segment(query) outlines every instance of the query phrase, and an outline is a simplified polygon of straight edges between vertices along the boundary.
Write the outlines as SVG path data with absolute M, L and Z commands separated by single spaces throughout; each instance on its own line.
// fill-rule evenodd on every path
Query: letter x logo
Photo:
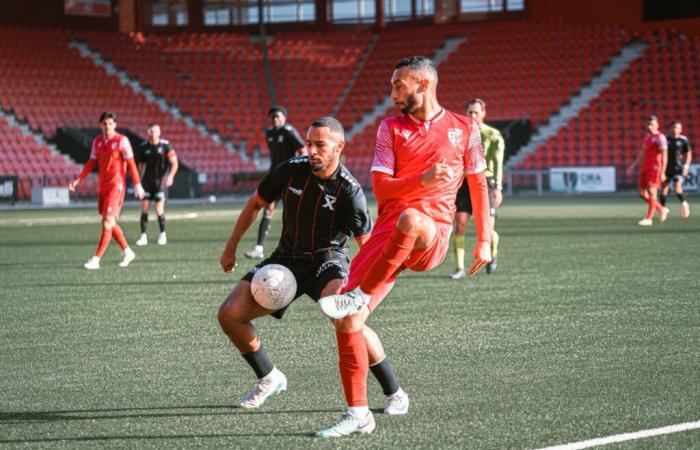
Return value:
M 326 194 L 324 194 L 325 199 L 325 203 L 321 207 L 327 208 L 332 211 L 334 210 L 334 205 L 337 199 L 336 197 Z

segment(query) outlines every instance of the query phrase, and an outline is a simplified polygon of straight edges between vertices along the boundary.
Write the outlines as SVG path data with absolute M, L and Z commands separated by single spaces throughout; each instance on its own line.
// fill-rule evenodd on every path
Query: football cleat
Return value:
M 497 267 L 497 257 L 494 255 L 489 263 L 486 264 L 486 273 L 489 274 L 494 273 Z
M 256 245 L 254 249 L 245 253 L 245 257 L 252 259 L 263 259 L 264 257 L 263 247 L 259 245 Z
M 466 276 L 466 273 L 464 269 L 459 269 L 454 272 L 454 273 L 450 275 L 451 278 L 455 280 L 463 278 Z
M 90 270 L 96 270 L 100 268 L 100 257 L 96 256 L 92 256 L 89 261 L 84 264 L 84 268 Z
M 123 259 L 119 264 L 120 267 L 126 267 L 134 260 L 136 256 L 134 252 L 128 247 L 124 250 L 124 254 Z
M 357 292 L 354 290 L 343 294 L 339 294 L 322 297 L 318 302 L 320 308 L 325 315 L 333 319 L 339 319 L 359 313 L 366 304 L 370 303 L 371 297 Z
M 159 245 L 166 245 L 167 243 L 167 239 L 166 234 L 165 232 L 161 232 L 159 235 L 158 241 L 157 241 Z
M 315 436 L 320 438 L 337 437 L 346 436 L 353 433 L 368 434 L 374 430 L 376 426 L 372 413 L 368 412 L 364 418 L 358 418 L 353 416 L 348 413 L 344 413 L 336 424 L 318 431 Z
M 391 415 L 403 415 L 407 413 L 409 408 L 409 398 L 407 394 L 400 388 L 396 393 L 386 396 L 386 405 L 383 411 L 384 414 Z
M 688 202 L 687 201 L 683 201 L 681 205 L 681 217 L 684 218 L 684 219 L 689 217 L 690 215 L 690 207 Z
M 652 219 L 646 218 L 644 218 L 640 220 L 636 223 L 640 226 L 652 226 L 653 224 Z
M 660 222 L 665 222 L 667 219 L 670 211 L 669 208 L 665 207 L 663 207 L 660 213 Z
M 146 233 L 142 233 L 139 238 L 135 243 L 138 246 L 143 246 L 147 245 L 148 241 Z
M 287 389 L 287 380 L 285 375 L 275 367 L 269 374 L 262 378 L 257 380 L 253 388 L 249 394 L 239 400 L 235 405 L 236 407 L 246 409 L 252 409 L 257 408 L 263 404 L 267 398 L 272 395 L 281 393 Z

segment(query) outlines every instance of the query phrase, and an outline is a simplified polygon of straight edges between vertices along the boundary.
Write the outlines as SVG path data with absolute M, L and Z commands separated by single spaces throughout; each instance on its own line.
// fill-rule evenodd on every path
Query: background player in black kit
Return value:
M 299 156 L 305 153 L 305 149 L 304 142 L 297 131 L 292 125 L 287 123 L 287 113 L 286 109 L 280 106 L 272 106 L 268 112 L 272 126 L 266 130 L 265 134 L 271 160 L 270 171 L 282 162 L 287 160 L 295 156 Z M 265 210 L 259 226 L 257 243 L 254 249 L 245 253 L 246 258 L 260 259 L 264 257 L 264 250 L 263 245 L 269 231 L 270 223 L 275 211 L 276 204 L 276 200 L 268 204 Z
M 323 117 L 312 124 L 307 135 L 308 156 L 295 157 L 275 167 L 261 182 L 239 216 L 220 259 L 221 266 L 225 272 L 231 272 L 236 264 L 236 250 L 241 239 L 264 207 L 279 198 L 283 200 L 283 230 L 277 247 L 272 254 L 242 277 L 219 309 L 218 318 L 221 328 L 254 371 L 258 379 L 252 391 L 237 403 L 238 407 L 249 409 L 258 407 L 271 395 L 286 390 L 287 378 L 274 364 L 262 345 L 252 320 L 267 315 L 281 318 L 286 308 L 278 311 L 267 310 L 256 303 L 251 292 L 251 281 L 256 269 L 270 263 L 282 264 L 294 273 L 297 283 L 296 298 L 304 294 L 314 299 L 340 292 L 348 276 L 349 260 L 347 237 L 353 235 L 360 247 L 369 237 L 372 225 L 364 194 L 359 184 L 345 167 L 340 164 L 340 154 L 345 144 L 343 127 L 335 118 Z M 408 397 L 400 388 L 375 332 L 365 326 L 363 333 L 368 345 L 368 354 L 373 373 L 379 382 L 387 398 L 386 414 L 404 414 L 408 408 Z
M 139 148 L 138 157 L 138 166 L 142 181 L 142 184 L 146 194 L 142 201 L 142 211 L 140 219 L 141 237 L 136 241 L 136 245 L 141 246 L 147 245 L 147 236 L 146 232 L 148 220 L 148 213 L 150 201 L 154 201 L 154 207 L 157 215 L 160 231 L 158 244 L 165 245 L 167 241 L 165 230 L 165 189 L 172 185 L 179 166 L 176 154 L 169 141 L 161 138 L 161 130 L 158 124 L 151 124 L 148 128 L 148 139 Z
M 692 150 L 690 146 L 688 138 L 682 134 L 682 125 L 680 121 L 676 121 L 671 124 L 671 134 L 667 136 L 667 156 L 666 177 L 662 184 L 662 189 L 660 197 L 660 204 L 665 207 L 667 198 L 672 183 L 675 194 L 681 202 L 681 214 L 682 218 L 687 218 L 690 214 L 690 206 L 683 193 L 683 184 L 686 180 L 692 159 Z

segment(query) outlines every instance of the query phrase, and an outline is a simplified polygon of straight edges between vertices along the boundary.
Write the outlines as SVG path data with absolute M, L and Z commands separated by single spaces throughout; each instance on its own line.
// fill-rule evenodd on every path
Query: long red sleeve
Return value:
M 139 173 L 133 158 L 131 158 L 126 160 L 128 170 L 134 186 L 140 184 L 140 180 Z
M 81 181 L 91 173 L 96 164 L 96 160 L 94 159 L 89 159 L 87 163 L 85 164 L 83 169 L 78 176 L 78 180 Z
M 484 171 L 474 174 L 469 174 L 466 176 L 469 188 L 477 239 L 479 241 L 490 242 L 492 231 L 491 227 L 489 206 L 487 182 Z
M 375 197 L 378 201 L 382 201 L 394 198 L 398 198 L 406 195 L 415 193 L 415 189 L 417 185 L 420 185 L 420 176 L 418 176 L 407 178 L 394 178 L 383 172 L 378 172 L 372 172 L 373 180 L 373 189 Z

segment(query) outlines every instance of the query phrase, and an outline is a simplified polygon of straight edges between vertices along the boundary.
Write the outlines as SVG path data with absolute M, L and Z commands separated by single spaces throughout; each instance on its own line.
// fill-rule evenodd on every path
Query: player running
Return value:
M 391 79 L 391 98 L 404 115 L 386 118 L 379 127 L 372 166 L 373 190 L 378 202 L 378 217 L 370 238 L 362 247 L 352 262 L 345 294 L 324 297 L 318 302 L 325 314 L 335 319 L 340 373 L 348 408 L 337 423 L 316 433 L 316 437 L 336 437 L 356 433 L 369 433 L 375 428 L 374 419 L 368 408 L 366 381 L 368 370 L 367 345 L 363 333 L 365 320 L 391 289 L 397 277 L 403 270 L 428 271 L 442 263 L 448 250 L 457 192 L 466 174 L 471 194 L 477 239 L 473 254 L 476 261 L 468 272 L 473 275 L 490 260 L 490 228 L 487 186 L 485 175 L 486 163 L 481 145 L 478 124 L 475 120 L 443 109 L 438 102 L 436 92 L 438 78 L 436 68 L 430 60 L 420 55 L 398 61 Z
M 270 172 L 280 163 L 293 157 L 302 155 L 306 153 L 304 142 L 297 131 L 291 124 L 287 123 L 287 112 L 285 108 L 280 106 L 274 106 L 267 112 L 272 125 L 265 133 L 271 161 Z M 274 215 L 276 205 L 278 198 L 274 201 L 269 203 L 266 207 L 259 226 L 257 242 L 253 250 L 246 252 L 245 256 L 252 259 L 262 259 L 264 256 L 264 243 L 270 228 L 271 221 Z
M 146 231 L 148 223 L 148 212 L 151 200 L 153 200 L 160 230 L 158 245 L 166 245 L 167 239 L 165 228 L 165 190 L 172 186 L 179 166 L 176 154 L 169 141 L 161 138 L 161 130 L 159 124 L 150 124 L 147 131 L 148 139 L 140 146 L 138 154 L 138 167 L 146 194 L 141 203 L 141 210 L 140 223 L 141 235 L 135 244 L 139 246 L 146 246 L 148 241 Z
M 136 256 L 130 248 L 121 228 L 116 221 L 120 214 L 124 199 L 126 188 L 126 168 L 128 168 L 135 190 L 136 197 L 141 199 L 145 196 L 134 160 L 133 151 L 128 139 L 124 136 L 116 132 L 117 121 L 116 114 L 109 112 L 103 112 L 100 117 L 101 134 L 94 139 L 89 160 L 76 179 L 69 184 L 69 190 L 73 193 L 78 185 L 92 170 L 97 165 L 99 170 L 98 181 L 98 210 L 102 218 L 102 232 L 95 255 L 83 266 L 89 270 L 95 270 L 100 268 L 100 261 L 112 237 L 117 241 L 123 252 L 123 260 L 119 263 L 119 267 L 127 267 Z
M 361 247 L 371 231 L 371 221 L 362 189 L 347 169 L 340 164 L 340 155 L 345 144 L 343 127 L 335 118 L 323 117 L 312 124 L 307 135 L 308 156 L 301 156 L 286 161 L 277 166 L 263 179 L 238 218 L 219 261 L 225 273 L 232 271 L 236 264 L 236 250 L 241 239 L 264 207 L 281 197 L 283 204 L 283 231 L 278 245 L 272 255 L 251 269 L 236 285 L 219 310 L 218 318 L 221 328 L 254 371 L 258 379 L 251 392 L 237 403 L 238 407 L 249 409 L 260 407 L 268 397 L 287 389 L 287 378 L 274 364 L 264 348 L 252 320 L 269 315 L 281 319 L 286 308 L 276 311 L 267 310 L 256 303 L 251 292 L 251 281 L 256 270 L 265 265 L 273 263 L 284 265 L 291 270 L 297 281 L 296 299 L 304 293 L 316 301 L 322 296 L 339 293 L 347 278 L 349 259 L 346 242 L 348 235 L 353 235 Z M 387 401 L 384 412 L 388 414 L 406 414 L 409 404 L 408 397 L 400 387 L 375 331 L 365 326 L 360 331 L 365 347 L 365 357 L 372 365 L 371 370 L 381 385 Z
M 671 182 L 675 193 L 681 203 L 681 218 L 688 218 L 690 214 L 690 207 L 688 202 L 685 198 L 683 190 L 683 184 L 687 178 L 692 158 L 692 150 L 690 146 L 688 138 L 682 134 L 682 124 L 678 121 L 674 121 L 671 127 L 671 134 L 666 137 L 668 146 L 667 154 L 666 178 L 662 183 L 662 191 L 660 197 L 660 202 L 662 206 L 666 207 L 666 200 L 669 193 Z
M 658 202 L 657 197 L 657 192 L 659 187 L 665 176 L 667 160 L 667 143 L 666 138 L 663 134 L 659 132 L 659 124 L 656 116 L 650 116 L 647 122 L 647 128 L 648 132 L 645 135 L 641 151 L 626 172 L 630 174 L 639 163 L 642 162 L 642 169 L 639 176 L 638 187 L 639 185 L 639 195 L 648 203 L 648 209 L 644 218 L 638 221 L 638 225 L 643 226 L 651 226 L 653 222 L 654 211 L 659 211 L 660 215 L 660 222 L 664 222 L 667 218 L 669 210 Z
M 478 122 L 481 140 L 487 166 L 486 175 L 489 197 L 491 221 L 492 229 L 495 225 L 496 210 L 502 202 L 502 172 L 504 156 L 505 143 L 500 131 L 483 123 L 486 115 L 486 104 L 482 99 L 471 99 L 467 104 L 467 115 L 474 118 Z M 472 207 L 470 199 L 468 183 L 465 179 L 459 189 L 456 200 L 457 210 L 455 217 L 455 229 L 453 237 L 456 265 L 456 271 L 450 276 L 454 279 L 459 279 L 466 276 L 465 265 L 465 233 L 469 217 L 472 213 Z M 491 275 L 496 269 L 499 234 L 493 229 L 491 239 L 491 261 L 486 264 L 486 272 Z

